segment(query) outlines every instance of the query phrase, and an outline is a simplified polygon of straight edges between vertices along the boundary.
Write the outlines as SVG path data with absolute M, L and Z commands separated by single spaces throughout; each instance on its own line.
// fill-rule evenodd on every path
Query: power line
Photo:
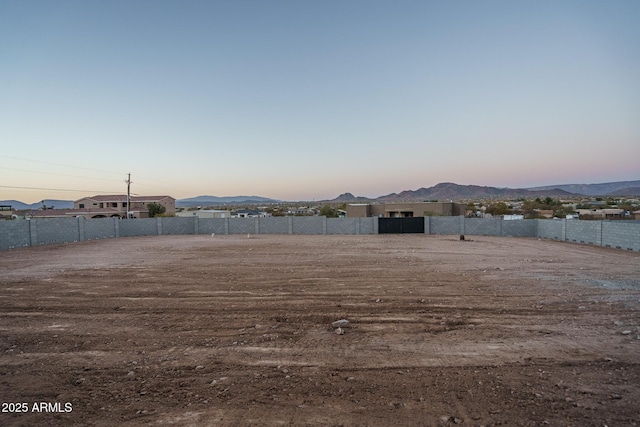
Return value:
M 94 172 L 101 172 L 116 175 L 126 175 L 123 173 L 117 172 L 71 165 L 45 161 L 27 159 L 19 157 L 11 156 L 0 154 L 0 157 L 16 160 L 26 161 L 28 162 L 52 165 L 84 170 L 88 170 Z M 85 176 L 81 176 L 64 174 L 60 174 L 49 172 L 32 171 L 23 169 L 4 167 L 0 167 L 0 169 L 12 170 L 33 173 L 34 173 L 81 178 L 106 181 L 112 181 L 105 178 L 96 178 Z M 167 182 L 138 175 L 136 175 L 144 180 L 153 181 L 168 187 L 181 190 L 182 189 Z M 161 188 L 160 186 L 137 181 L 136 184 L 150 187 Z
M 142 178 L 144 180 L 153 181 L 162 184 L 166 187 L 169 187 L 175 189 L 182 190 L 182 188 L 178 187 L 173 184 L 158 180 L 135 174 L 137 175 L 134 176 Z M 143 185 L 151 187 L 160 188 L 164 188 L 157 185 L 150 184 L 142 182 L 138 180 L 134 183 L 138 185 Z M 132 183 L 133 185 L 133 180 Z

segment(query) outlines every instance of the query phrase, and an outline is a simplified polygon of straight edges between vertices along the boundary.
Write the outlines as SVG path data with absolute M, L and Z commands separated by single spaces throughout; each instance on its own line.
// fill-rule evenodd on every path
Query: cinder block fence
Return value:
M 115 218 L 92 219 L 72 218 L 0 221 L 0 251 L 24 247 L 75 242 L 109 238 L 162 235 L 241 234 L 366 235 L 378 235 L 378 218 L 279 217 L 224 219 L 210 219 L 168 217 L 126 220 Z M 568 220 L 512 220 L 468 218 L 461 217 L 425 217 L 425 234 L 480 235 L 515 237 L 534 237 L 597 245 L 627 250 L 640 251 L 640 221 L 590 221 Z

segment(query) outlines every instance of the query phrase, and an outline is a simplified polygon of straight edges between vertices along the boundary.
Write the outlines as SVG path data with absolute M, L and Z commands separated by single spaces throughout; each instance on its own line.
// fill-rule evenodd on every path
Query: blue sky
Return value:
M 370 197 L 448 182 L 506 187 L 521 187 L 568 183 L 590 183 L 640 179 L 640 5 L 639 1 L 425 1 L 212 1 L 36 1 L 0 0 L 0 198 L 31 202 L 47 198 L 76 199 L 90 194 L 124 192 L 126 173 L 131 172 L 135 194 L 167 194 L 180 198 L 202 195 L 258 195 L 287 200 L 327 199 L 346 191 Z

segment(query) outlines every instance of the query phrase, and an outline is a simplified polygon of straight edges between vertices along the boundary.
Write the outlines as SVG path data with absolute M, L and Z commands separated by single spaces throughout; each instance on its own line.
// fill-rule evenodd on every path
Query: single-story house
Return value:
M 452 202 L 419 202 L 415 203 L 400 203 L 368 204 L 362 203 L 346 205 L 346 217 L 419 217 L 435 215 L 440 216 L 458 216 L 465 215 L 466 211 L 466 204 L 460 204 Z
M 201 219 L 210 218 L 231 218 L 231 211 L 225 210 L 213 210 L 199 209 L 197 210 L 184 210 L 176 213 L 176 217 L 197 217 Z

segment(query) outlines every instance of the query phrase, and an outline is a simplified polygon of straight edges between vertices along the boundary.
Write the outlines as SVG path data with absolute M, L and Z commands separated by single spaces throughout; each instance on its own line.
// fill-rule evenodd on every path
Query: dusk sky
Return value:
M 344 192 L 371 197 L 448 182 L 515 188 L 556 184 L 605 182 L 640 179 L 640 0 L 448 1 L 305 0 L 301 1 L 128 0 L 124 1 L 0 0 L 0 198 L 32 203 L 43 199 L 74 199 L 97 194 L 125 194 L 127 172 L 132 173 L 132 193 L 143 195 L 165 194 L 178 198 L 206 195 L 256 195 L 285 200 L 331 199 Z

